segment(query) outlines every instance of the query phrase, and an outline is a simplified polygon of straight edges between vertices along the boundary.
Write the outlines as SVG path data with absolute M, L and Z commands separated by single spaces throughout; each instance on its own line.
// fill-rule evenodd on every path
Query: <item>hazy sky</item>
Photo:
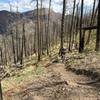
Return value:
M 31 0 L 0 0 L 0 10 L 8 10 L 9 12 L 10 6 L 9 8 L 9 3 L 11 3 L 13 7 L 12 6 L 13 11 L 16 11 L 17 1 L 18 3 L 19 11 L 22 12 L 30 10 L 34 10 L 32 9 L 36 8 L 36 3 L 31 3 L 30 4 Z M 61 12 L 62 7 L 62 3 L 60 3 L 64 0 L 52 0 L 52 9 L 57 12 Z M 89 5 L 90 6 L 92 4 L 93 0 L 84 0 L 85 5 Z M 48 1 L 50 0 L 45 0 L 43 5 L 44 7 L 48 7 L 48 3 L 49 5 Z M 73 0 L 67 0 L 68 2 L 68 7 L 72 6 L 71 5 Z

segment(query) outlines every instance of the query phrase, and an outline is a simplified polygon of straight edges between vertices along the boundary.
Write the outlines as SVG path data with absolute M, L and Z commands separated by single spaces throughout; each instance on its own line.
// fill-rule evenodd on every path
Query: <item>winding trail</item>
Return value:
M 54 72 L 58 74 L 60 74 L 62 80 L 67 81 L 68 85 L 76 86 L 77 85 L 75 81 L 76 81 L 75 78 L 76 75 L 75 74 L 71 72 L 67 72 L 65 68 L 65 65 L 60 63 L 56 64 L 55 64 L 51 66 Z
M 77 75 L 73 72 L 69 71 L 67 71 L 65 65 L 61 63 L 52 63 L 52 64 L 45 68 L 46 72 L 46 75 L 49 77 L 42 77 L 36 81 L 35 81 L 29 85 L 25 86 L 23 90 L 18 93 L 15 93 L 11 96 L 9 96 L 13 99 L 9 99 L 10 100 L 99 100 L 100 96 L 98 96 L 98 90 L 96 90 L 93 86 L 87 85 L 77 84 L 77 82 L 80 82 L 81 84 L 81 80 L 83 82 L 90 81 L 89 78 L 83 75 Z M 8 100 L 8 97 L 7 99 L 4 100 Z M 54 96 L 55 95 L 57 96 Z

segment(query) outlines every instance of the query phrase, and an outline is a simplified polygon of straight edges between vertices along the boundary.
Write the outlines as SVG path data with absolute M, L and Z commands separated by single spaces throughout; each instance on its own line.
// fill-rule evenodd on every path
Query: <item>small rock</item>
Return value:
M 92 63 L 95 63 L 97 60 L 97 58 L 93 58 L 92 61 Z
M 100 95 L 100 92 L 97 94 Z

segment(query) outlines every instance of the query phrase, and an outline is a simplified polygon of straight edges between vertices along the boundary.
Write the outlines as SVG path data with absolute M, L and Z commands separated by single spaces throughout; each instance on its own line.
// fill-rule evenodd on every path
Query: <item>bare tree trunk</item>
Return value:
M 37 1 L 37 33 L 38 37 L 37 35 L 38 41 L 38 60 L 39 62 L 41 58 L 40 45 L 40 34 L 39 21 L 39 6 L 38 8 L 39 4 L 38 0 Z
M 84 48 L 83 49 L 84 45 L 84 44 L 82 36 L 83 36 L 82 33 L 82 25 L 83 13 L 84 0 L 81 0 L 81 11 L 80 24 L 80 28 L 79 41 L 79 53 L 82 53 Z
M 93 6 L 93 10 L 92 13 L 90 26 L 94 23 L 93 19 L 95 11 L 96 0 L 94 0 Z M 88 38 L 86 42 L 86 44 L 89 44 L 91 35 L 91 30 L 89 30 L 89 33 Z
M 27 57 L 26 46 L 26 41 L 25 28 L 25 22 L 23 25 L 23 41 L 24 45 L 23 43 L 24 47 L 25 57 Z
M 4 64 L 8 65 L 7 64 L 7 49 L 6 45 L 5 36 L 3 37 L 4 49 L 4 59 L 5 57 Z
M 99 0 L 98 5 L 98 22 L 97 20 L 98 24 L 97 22 L 98 27 L 97 28 L 96 41 L 96 51 L 100 51 L 100 0 Z
M 14 37 L 11 29 L 11 33 L 12 37 L 11 35 L 12 39 L 12 48 L 13 54 L 14 64 L 16 64 L 16 59 L 15 51 L 15 47 L 14 43 L 15 45 L 14 41 Z
M 34 39 L 34 53 L 36 53 L 36 41 L 37 43 L 36 36 L 37 32 L 36 29 L 37 31 L 36 22 L 35 24 L 35 28 Z
M 3 100 L 3 96 L 2 91 L 1 80 L 0 82 L 0 100 Z
M 42 47 L 43 43 L 42 43 L 43 31 L 43 18 L 42 20 L 43 13 L 42 4 L 42 0 L 41 1 L 41 5 L 40 16 L 41 16 L 40 19 L 40 52 L 42 56 Z
M 49 7 L 48 18 L 48 22 L 47 33 L 46 37 L 47 47 L 47 55 L 49 55 L 49 48 L 50 36 L 50 20 L 51 8 L 51 0 L 49 0 Z
M 3 64 L 3 57 L 2 48 L 0 48 L 0 50 L 1 62 L 0 63 Z
M 62 15 L 61 28 L 61 45 L 60 43 L 61 47 L 60 49 L 62 49 L 64 45 L 64 24 L 65 18 L 66 6 L 66 0 L 63 0 L 63 11 Z M 61 55 L 62 57 L 62 54 Z
M 22 66 L 23 62 L 23 52 L 24 44 L 24 40 L 25 28 L 25 23 L 23 23 L 23 28 L 22 41 L 22 45 L 21 49 L 21 53 L 20 57 L 21 55 L 20 59 L 20 63 Z
M 19 54 L 18 43 L 19 45 L 18 40 L 18 26 L 16 24 L 16 53 L 17 57 L 16 55 L 17 61 L 18 63 L 19 58 Z
M 76 15 L 76 25 L 75 38 L 75 42 L 77 42 L 77 38 L 79 25 L 79 4 L 77 4 L 77 8 Z
M 70 37 L 69 42 L 69 51 L 71 51 L 72 38 L 73 33 L 72 35 L 72 33 L 74 20 L 75 8 L 76 0 L 74 0 L 73 8 L 73 12 L 71 22 L 70 32 L 70 36 L 69 39 Z

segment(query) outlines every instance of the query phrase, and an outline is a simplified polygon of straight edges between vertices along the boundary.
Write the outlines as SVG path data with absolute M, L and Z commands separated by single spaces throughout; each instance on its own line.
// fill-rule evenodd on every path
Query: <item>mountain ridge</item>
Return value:
M 7 32 L 7 29 L 9 25 L 17 21 L 22 19 L 23 18 L 29 19 L 33 21 L 33 22 L 37 20 L 37 9 L 33 9 L 35 10 L 31 10 L 23 13 L 19 13 L 11 12 L 4 10 L 0 11 L 0 34 L 3 34 Z M 57 13 L 52 10 L 51 11 L 51 15 L 50 20 L 51 20 L 55 22 L 57 22 L 55 21 L 61 18 L 61 14 L 59 13 Z M 48 8 L 42 8 L 42 12 L 42 16 L 38 15 L 40 16 L 40 19 L 47 21 L 48 17 Z M 39 14 L 41 10 L 41 9 L 39 9 Z

